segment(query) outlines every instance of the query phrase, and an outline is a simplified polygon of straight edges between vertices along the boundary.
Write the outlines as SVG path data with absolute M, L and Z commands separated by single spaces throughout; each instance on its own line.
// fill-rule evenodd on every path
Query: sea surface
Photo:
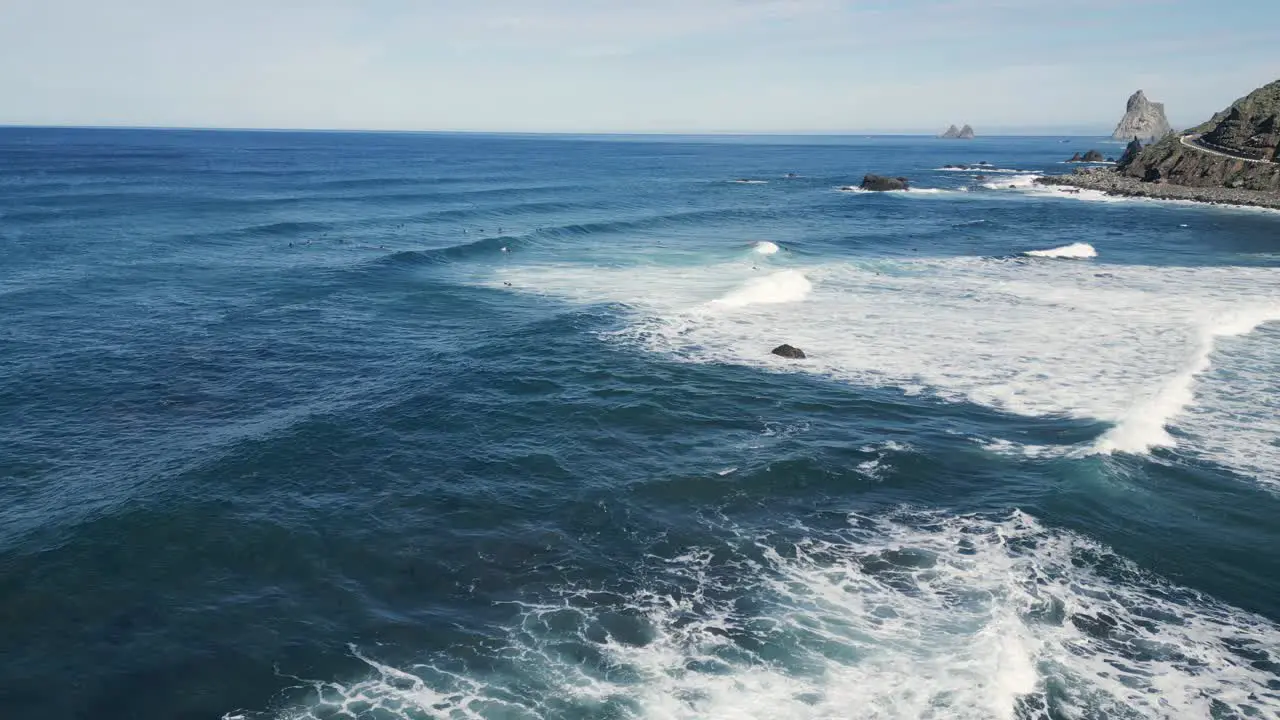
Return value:
M 853 719 L 1012 720 L 1280 717 L 1280 213 L 1106 197 L 1032 185 L 1076 151 L 1124 149 L 1098 138 L 609 137 L 231 132 L 0 128 L 0 717 L 21 719 Z M 911 178 L 913 190 L 889 194 L 850 191 L 868 171 Z M 803 349 L 804 361 L 771 355 L 784 342 Z

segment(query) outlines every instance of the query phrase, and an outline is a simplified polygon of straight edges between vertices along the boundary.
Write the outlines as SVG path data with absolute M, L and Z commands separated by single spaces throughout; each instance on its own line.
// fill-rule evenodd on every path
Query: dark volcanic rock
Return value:
M 1118 164 L 1122 169 L 1135 160 L 1143 149 L 1143 145 L 1139 138 L 1135 136 L 1129 143 Z
M 1091 149 L 1082 155 L 1077 152 L 1066 162 L 1073 163 L 1089 163 L 1104 162 L 1104 155 L 1095 149 Z
M 773 349 L 771 354 L 790 359 L 806 359 L 805 353 L 800 349 L 787 344 L 783 344 Z
M 861 185 L 861 189 L 875 191 L 892 191 L 905 190 L 909 189 L 909 182 L 907 178 L 903 177 L 894 178 L 876 175 L 872 174 L 864 175 Z

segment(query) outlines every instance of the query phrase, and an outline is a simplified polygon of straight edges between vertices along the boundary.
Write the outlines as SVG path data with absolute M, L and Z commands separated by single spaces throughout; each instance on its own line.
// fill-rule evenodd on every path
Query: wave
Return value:
M 741 287 L 711 302 L 712 306 L 739 308 L 751 305 L 785 303 L 796 302 L 804 299 L 812 289 L 812 285 L 802 272 L 795 270 L 785 270 L 751 280 Z
M 1072 259 L 1084 259 L 1097 257 L 1096 249 L 1088 243 L 1079 242 L 1068 245 L 1045 250 L 1026 251 L 1023 255 L 1033 257 Z
M 891 190 L 881 191 L 869 190 L 856 186 L 842 186 L 835 189 L 840 192 L 891 195 L 903 196 L 910 195 L 914 196 L 927 195 L 952 194 L 967 192 L 962 188 L 957 189 L 935 188 L 926 188 L 912 187 L 901 190 Z
M 1107 433 L 1094 444 L 1093 450 L 1100 453 L 1144 453 L 1155 447 L 1171 447 L 1177 444 L 1166 427 L 1195 402 L 1195 381 L 1210 368 L 1212 355 L 1218 338 L 1242 335 L 1251 332 L 1262 324 L 1280 320 L 1280 305 L 1273 307 L 1227 313 L 1214 318 L 1200 328 L 1199 341 L 1193 355 L 1182 368 L 1158 386 L 1150 396 L 1137 401 Z
M 1039 187 L 1035 181 L 1044 176 L 1038 173 L 1019 173 L 1010 178 L 1002 179 L 990 180 L 981 184 L 981 187 L 994 190 L 1015 189 L 1026 189 Z
M 766 184 L 770 181 L 765 180 L 751 179 L 735 179 L 728 182 L 735 184 L 760 185 Z
M 976 257 L 888 261 L 829 261 L 788 269 L 788 276 L 761 278 L 738 262 L 681 268 L 605 268 L 570 265 L 506 267 L 501 278 L 522 290 L 562 297 L 574 302 L 615 304 L 625 308 L 622 328 L 603 337 L 684 361 L 775 368 L 769 349 L 785 342 L 804 349 L 812 359 L 796 370 L 869 387 L 889 388 L 1026 416 L 1091 420 L 1100 427 L 1095 437 L 1073 439 L 1071 450 L 1087 450 L 1097 442 L 1120 448 L 1152 447 L 1143 436 L 1167 442 L 1165 435 L 1141 430 L 1140 417 L 1154 416 L 1159 426 L 1183 420 L 1159 408 L 1141 409 L 1144 398 L 1201 366 L 1206 319 L 1241 313 L 1269 317 L 1280 282 L 1280 268 L 1110 266 L 1104 275 L 1089 263 L 1041 262 L 997 262 Z M 1208 425 L 1188 450 L 1222 444 L 1226 423 Z M 751 313 L 707 312 L 734 304 L 750 306 Z M 1105 442 L 1106 426 L 1118 428 Z
M 954 167 L 950 168 L 944 167 L 934 169 L 935 171 L 944 172 L 960 172 L 983 175 L 1000 174 L 1024 174 L 1029 171 L 1023 170 L 987 167 L 970 166 L 972 167 Z
M 769 241 L 759 241 L 754 246 L 754 251 L 761 255 L 773 255 L 779 252 L 780 249 L 778 245 Z
M 717 539 L 652 555 L 628 589 L 571 582 L 544 597 L 523 599 L 490 654 L 470 660 L 441 653 L 399 667 L 353 647 L 367 669 L 363 678 L 306 682 L 292 691 L 282 713 L 226 713 L 223 720 L 314 719 L 364 715 L 360 708 L 377 708 L 378 717 L 549 718 L 553 717 L 798 719 L 847 717 L 852 707 L 875 719 L 1013 720 L 1024 717 L 1271 717 L 1280 711 L 1274 672 L 1280 629 L 1274 622 L 1147 572 L 1109 548 L 1071 531 L 1051 529 L 1025 513 L 966 515 L 906 510 L 851 516 L 845 528 L 761 534 L 716 527 Z
M 530 239 L 513 236 L 496 236 L 484 238 L 470 242 L 445 247 L 422 250 L 400 250 L 378 259 L 376 263 L 390 266 L 405 265 L 432 265 L 469 260 L 481 257 L 498 255 L 518 250 L 528 245 Z

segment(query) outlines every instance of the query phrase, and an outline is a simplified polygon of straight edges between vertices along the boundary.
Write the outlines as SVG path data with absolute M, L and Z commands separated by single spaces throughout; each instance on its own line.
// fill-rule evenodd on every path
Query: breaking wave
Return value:
M 1097 250 L 1089 243 L 1078 242 L 1071 244 L 1051 249 L 1027 251 L 1023 255 L 1034 257 L 1069 259 L 1085 259 L 1097 257 Z
M 1004 720 L 1069 717 L 1178 720 L 1193 717 L 1269 717 L 1280 711 L 1280 628 L 1266 620 L 1145 572 L 1108 548 L 1073 533 L 1047 528 L 1025 513 L 983 516 L 901 510 L 870 516 L 850 516 L 847 528 L 829 532 L 806 530 L 798 540 L 728 529 L 723 544 L 688 548 L 679 556 L 652 559 L 638 590 L 567 585 L 550 598 L 525 603 L 491 659 L 465 664 L 435 658 L 401 669 L 354 649 L 370 670 L 366 680 L 320 681 L 295 688 L 292 708 L 273 717 L 317 720 L 395 718 L 561 718 L 565 717 L 801 719 L 857 716 L 879 720 Z M 272 715 L 240 712 L 224 715 L 225 720 L 260 720 Z
M 1280 269 L 1263 267 L 1182 267 L 1110 266 L 1105 274 L 1086 263 L 1000 263 L 973 257 L 909 261 L 827 262 L 763 276 L 738 264 L 707 265 L 680 270 L 637 268 L 606 270 L 568 265 L 506 269 L 484 282 L 510 281 L 515 288 L 588 302 L 620 303 L 629 308 L 625 328 L 604 336 L 691 362 L 744 364 L 764 368 L 776 367 L 767 351 L 783 340 L 811 352 L 810 361 L 791 369 L 867 386 L 888 387 L 1030 416 L 1090 419 L 1115 425 L 1109 434 L 1062 451 L 1138 451 L 1177 444 L 1168 428 L 1184 421 L 1217 340 L 1280 318 L 1275 288 L 1280 286 Z M 1198 417 L 1199 431 L 1187 449 L 1232 463 L 1236 454 L 1219 457 L 1211 448 L 1225 445 L 1224 433 L 1234 432 L 1228 417 Z
M 785 270 L 749 281 L 741 287 L 730 292 L 721 298 L 712 301 L 711 305 L 721 307 L 737 308 L 752 305 L 765 304 L 788 303 L 802 300 L 812 291 L 812 285 L 802 272 L 795 270 Z

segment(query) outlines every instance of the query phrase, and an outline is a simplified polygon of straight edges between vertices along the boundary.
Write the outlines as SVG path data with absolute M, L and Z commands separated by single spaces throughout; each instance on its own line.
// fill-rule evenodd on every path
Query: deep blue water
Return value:
M 1280 718 L 1280 214 L 1054 193 L 1029 183 L 1077 150 L 1121 151 L 1098 139 L 752 138 L 530 137 L 4 128 L 0 138 L 0 715 L 13 718 Z M 910 177 L 916 191 L 885 194 L 840 191 L 870 171 Z M 804 362 L 769 355 L 783 341 L 805 349 Z M 942 171 L 943 164 L 981 162 L 984 170 Z

